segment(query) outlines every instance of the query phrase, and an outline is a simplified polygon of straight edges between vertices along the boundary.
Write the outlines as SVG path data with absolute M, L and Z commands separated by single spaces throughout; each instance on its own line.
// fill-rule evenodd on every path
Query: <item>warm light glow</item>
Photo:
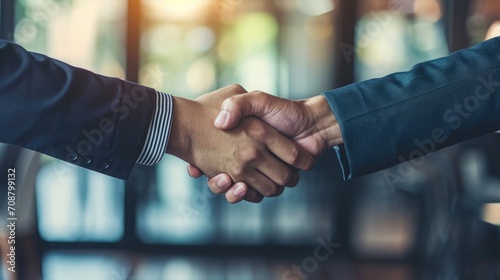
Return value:
M 272 45 L 278 33 L 279 29 L 278 23 L 272 15 L 265 13 L 251 13 L 239 17 L 235 22 L 233 27 L 223 35 L 217 47 L 218 54 L 221 61 L 232 63 L 239 57 L 244 57 L 248 55 L 252 55 L 259 50 L 265 49 Z
M 178 26 L 174 24 L 164 24 L 162 23 L 149 28 L 143 35 L 141 39 L 141 47 L 146 50 L 156 55 L 167 56 L 175 55 L 182 51 L 184 46 L 182 41 L 183 35 L 183 30 Z
M 417 17 L 427 20 L 431 22 L 436 22 L 442 17 L 442 13 L 441 8 L 438 1 L 436 0 L 416 0 L 414 3 L 414 10 Z
M 492 203 L 488 204 L 485 204 L 483 207 L 482 220 L 488 223 L 495 225 L 500 226 L 500 203 Z
M 145 8 L 145 14 L 149 17 L 153 19 L 157 19 L 162 20 L 166 19 L 173 20 L 178 20 L 195 19 L 199 17 L 202 12 L 205 12 L 205 9 L 210 5 L 211 1 L 209 0 L 143 0 Z
M 253 49 L 258 47 L 267 45 L 274 40 L 278 33 L 279 28 L 276 19 L 273 15 L 266 13 L 250 13 L 240 17 L 235 24 L 235 28 L 236 38 L 241 45 L 241 47 L 248 47 Z
M 140 83 L 143 85 L 158 89 L 162 89 L 165 88 L 165 81 L 167 78 L 167 72 L 163 65 L 159 63 L 151 63 L 142 67 L 140 72 L 139 79 Z
M 98 11 L 100 6 L 99 1 L 75 1 L 71 9 L 65 10 L 52 19 L 48 24 L 47 45 L 47 53 L 52 56 L 63 61 L 94 71 L 99 70 L 94 68 L 93 58 L 96 57 L 96 50 L 94 47 L 97 43 L 97 36 L 99 28 L 99 22 Z
M 191 91 L 199 94 L 208 92 L 215 84 L 216 76 L 216 72 L 215 67 L 212 62 L 206 59 L 201 59 L 190 66 L 187 72 L 186 77 L 186 81 Z
M 238 45 L 235 39 L 234 40 L 235 36 L 234 34 L 228 34 L 224 36 L 220 39 L 220 40 L 217 47 L 218 59 L 223 62 L 228 63 L 234 63 L 236 60 L 238 56 L 238 49 L 237 47 Z
M 490 27 L 487 33 L 486 39 L 488 40 L 489 39 L 500 36 L 500 21 L 495 21 Z
M 313 40 L 321 41 L 329 39 L 333 34 L 333 30 L 334 25 L 332 23 L 329 19 L 330 18 L 320 17 L 316 17 L 314 18 L 310 18 L 306 23 L 306 31 L 310 38 L 315 39 Z

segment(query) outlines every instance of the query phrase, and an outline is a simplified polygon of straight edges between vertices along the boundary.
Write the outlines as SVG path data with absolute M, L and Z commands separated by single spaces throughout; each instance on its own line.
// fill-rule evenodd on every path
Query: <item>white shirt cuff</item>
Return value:
M 138 164 L 151 166 L 157 164 L 162 158 L 166 150 L 170 135 L 173 113 L 173 101 L 171 95 L 160 92 L 157 91 L 157 101 L 155 110 L 150 125 L 144 147 L 137 161 Z

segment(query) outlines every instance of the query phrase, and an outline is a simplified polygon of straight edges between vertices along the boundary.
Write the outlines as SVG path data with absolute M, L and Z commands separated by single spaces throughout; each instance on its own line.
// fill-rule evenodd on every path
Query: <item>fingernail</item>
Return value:
M 219 178 L 217 182 L 217 186 L 221 188 L 223 188 L 227 187 L 230 183 L 224 176 L 220 178 Z
M 241 185 L 238 185 L 234 191 L 234 195 L 238 197 L 242 196 L 245 192 L 245 188 Z
M 215 124 L 218 125 L 224 125 L 228 117 L 228 113 L 226 111 L 222 111 L 222 113 L 221 111 L 215 121 Z

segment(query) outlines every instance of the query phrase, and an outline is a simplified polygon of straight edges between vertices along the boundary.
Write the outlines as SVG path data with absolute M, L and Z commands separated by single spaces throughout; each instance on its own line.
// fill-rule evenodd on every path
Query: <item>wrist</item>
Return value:
M 170 139 L 166 148 L 166 153 L 173 155 L 184 160 L 188 160 L 192 140 L 193 126 L 193 117 L 196 113 L 196 102 L 186 99 L 178 97 L 173 97 L 173 115 Z
M 338 122 L 326 99 L 323 95 L 319 95 L 306 100 L 305 105 L 306 107 L 314 128 L 314 132 L 320 139 L 319 141 L 323 143 L 323 149 L 329 148 L 343 143 L 343 141 L 339 123 Z

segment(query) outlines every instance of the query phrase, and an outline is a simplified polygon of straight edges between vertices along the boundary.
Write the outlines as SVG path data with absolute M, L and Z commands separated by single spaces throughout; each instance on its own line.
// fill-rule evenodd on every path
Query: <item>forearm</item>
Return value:
M 0 125 L 0 141 L 34 150 L 108 175 L 124 179 L 128 177 L 143 148 L 156 103 L 157 94 L 155 90 L 115 78 L 100 76 L 39 54 L 30 53 L 19 46 L 5 41 L 0 41 L 0 59 L 2 66 L 0 70 L 0 116 L 3 120 Z
M 173 97 L 173 108 L 172 131 L 170 140 L 166 148 L 166 153 L 173 155 L 187 162 L 193 162 L 192 149 L 192 143 L 195 132 L 193 128 L 194 124 L 197 120 L 198 104 L 194 101 L 178 97 Z
M 317 137 L 319 138 L 323 148 L 330 148 L 336 145 L 342 144 L 343 142 L 340 126 L 336 118 L 329 105 L 327 99 L 321 95 L 305 100 L 305 104 L 306 108 L 309 108 L 309 118 L 314 120 L 315 127 L 314 131 L 317 133 Z
M 324 94 L 337 118 L 345 144 L 338 147 L 339 154 L 343 156 L 341 163 L 347 171 L 344 177 L 349 178 L 374 172 L 474 137 L 486 134 L 500 129 L 500 100 L 499 96 L 500 74 L 500 39 L 494 39 L 476 47 L 456 53 L 448 57 L 419 64 L 409 72 L 393 74 L 383 78 L 366 81 L 328 92 Z M 426 142 L 427 148 L 422 145 Z

